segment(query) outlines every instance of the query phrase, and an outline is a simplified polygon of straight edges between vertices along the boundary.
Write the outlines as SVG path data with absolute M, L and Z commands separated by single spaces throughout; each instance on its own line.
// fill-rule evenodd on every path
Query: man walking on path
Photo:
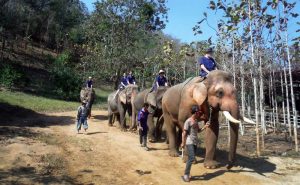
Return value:
M 198 106 L 199 105 L 193 105 L 191 110 L 192 116 L 185 121 L 183 130 L 182 135 L 182 143 L 181 145 L 182 149 L 186 147 L 188 155 L 188 161 L 186 162 L 186 166 L 184 174 L 185 175 L 181 177 L 184 182 L 189 182 L 190 180 L 190 172 L 192 164 L 195 159 L 195 155 L 197 148 L 198 142 L 199 142 L 197 134 L 204 129 L 209 126 L 209 125 L 208 121 L 205 126 L 201 129 L 199 128 L 198 121 L 200 121 L 200 116 L 201 118 L 202 113 Z
M 149 112 L 148 111 L 149 104 L 147 103 L 145 103 L 143 107 L 138 113 L 138 126 L 140 138 L 140 143 L 143 148 L 147 151 L 149 150 L 147 146 L 147 137 L 148 131 L 147 120 Z
M 77 118 L 77 123 L 76 127 L 77 131 L 78 134 L 80 129 L 81 131 L 81 126 L 82 124 L 85 131 L 85 134 L 88 128 L 87 118 L 88 116 L 88 107 L 85 105 L 87 104 L 86 100 L 83 100 L 82 103 L 82 105 L 78 107 Z

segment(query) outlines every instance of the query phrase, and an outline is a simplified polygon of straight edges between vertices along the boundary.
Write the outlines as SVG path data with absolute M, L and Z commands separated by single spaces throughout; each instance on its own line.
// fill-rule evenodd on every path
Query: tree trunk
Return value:
M 290 114 L 289 99 L 288 84 L 287 79 L 286 68 L 285 65 L 283 70 L 284 70 L 285 85 L 286 91 L 286 95 L 287 111 L 287 117 L 289 132 L 289 136 L 292 137 L 292 130 L 291 125 Z
M 261 123 L 262 145 L 262 146 L 263 151 L 265 147 L 264 142 L 264 134 L 266 130 L 265 124 L 264 113 L 264 93 L 263 76 L 262 71 L 261 56 L 259 58 L 260 67 L 259 68 L 260 85 L 259 83 L 260 89 L 260 112 L 261 118 L 260 116 Z
M 287 129 L 288 131 L 286 122 L 285 107 L 284 94 L 283 81 L 282 74 L 280 71 L 280 78 L 281 84 L 282 98 L 283 99 L 282 102 L 282 111 L 284 124 L 286 131 Z
M 253 32 L 252 25 L 251 4 L 251 0 L 248 0 L 249 20 L 250 20 L 249 24 L 250 28 L 249 33 L 250 31 L 250 37 L 251 55 L 252 65 L 253 65 L 251 69 L 251 73 L 253 74 L 253 86 L 254 95 L 255 111 L 256 129 L 257 148 L 257 155 L 260 156 L 261 154 L 260 148 L 259 131 L 258 115 L 258 111 L 257 94 L 257 81 L 255 73 L 254 75 L 253 73 L 253 69 L 255 65 L 255 60 L 254 62 L 255 57 L 254 53 Z
M 295 103 L 294 93 L 293 88 L 293 82 L 291 68 L 290 54 L 289 50 L 288 41 L 287 29 L 285 32 L 286 46 L 288 62 L 289 73 L 290 83 L 291 92 L 292 108 L 293 113 L 294 129 L 294 133 L 295 145 L 295 149 L 297 153 L 299 151 L 298 146 L 297 129 L 297 113 Z
M 235 66 L 235 48 L 234 43 L 234 39 L 233 37 L 232 44 L 232 67 L 233 71 L 232 69 L 233 77 L 234 87 L 236 87 L 236 81 Z
M 270 75 L 270 81 L 271 85 L 270 83 L 271 91 L 271 99 L 272 111 L 271 118 L 274 129 L 273 130 L 274 134 L 276 131 L 276 127 L 275 118 L 274 114 L 275 116 L 275 110 L 274 95 L 274 90 L 275 92 L 274 88 L 273 79 L 274 78 L 273 73 L 274 69 L 272 69 L 272 73 Z

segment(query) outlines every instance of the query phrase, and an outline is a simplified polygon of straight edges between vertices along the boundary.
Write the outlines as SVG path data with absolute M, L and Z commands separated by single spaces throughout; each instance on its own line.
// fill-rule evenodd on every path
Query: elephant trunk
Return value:
M 238 138 L 238 134 L 239 124 L 230 121 L 230 144 L 228 160 L 229 160 L 229 164 L 227 166 L 228 170 L 229 169 L 232 167 L 236 157 L 236 151 Z M 233 107 L 230 112 L 233 118 L 237 121 L 238 121 L 240 117 L 239 112 L 238 105 L 237 105 Z
M 131 99 L 132 110 L 131 125 L 131 129 L 135 128 L 136 126 L 136 108 L 134 104 L 134 103 L 137 93 L 133 92 Z

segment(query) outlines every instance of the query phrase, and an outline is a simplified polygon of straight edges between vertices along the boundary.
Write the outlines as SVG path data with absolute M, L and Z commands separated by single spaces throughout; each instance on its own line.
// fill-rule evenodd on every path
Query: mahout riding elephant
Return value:
M 229 161 L 227 168 L 231 168 L 235 160 L 238 137 L 238 132 L 240 119 L 244 119 L 244 121 L 253 122 L 249 119 L 240 117 L 238 103 L 236 97 L 236 90 L 232 83 L 232 77 L 230 73 L 220 70 L 216 70 L 210 72 L 206 79 L 202 81 L 201 77 L 197 77 L 192 80 L 187 80 L 180 84 L 174 86 L 167 90 L 164 95 L 162 101 L 162 106 L 164 119 L 164 123 L 166 127 L 169 141 L 169 155 L 174 156 L 178 156 L 177 150 L 181 141 L 180 137 L 176 137 L 176 127 L 180 128 L 177 136 L 181 136 L 181 132 L 186 119 L 191 116 L 191 109 L 192 105 L 198 105 L 204 113 L 200 120 L 206 121 L 210 120 L 210 126 L 206 129 L 205 138 L 206 153 L 205 156 L 204 166 L 208 168 L 215 168 L 218 164 L 215 160 L 215 153 L 219 130 L 219 124 L 218 119 L 219 111 L 223 111 L 224 115 L 230 122 L 230 136 Z
M 135 122 L 136 114 L 135 107 L 134 109 L 133 103 L 135 99 L 138 92 L 138 86 L 136 85 L 129 84 L 129 85 L 125 87 L 126 88 L 122 90 L 117 93 L 117 91 L 112 92 L 108 97 L 108 115 L 109 121 L 108 123 L 111 127 L 114 121 L 114 117 L 116 117 L 120 124 L 121 129 L 124 130 L 126 129 L 126 119 L 125 121 L 126 116 L 126 112 L 128 112 L 131 122 L 131 128 L 132 128 Z
M 94 89 L 90 88 L 83 88 L 82 90 L 81 88 L 80 95 L 80 99 L 82 103 L 84 100 L 87 101 L 88 113 L 88 117 L 91 117 L 91 113 L 93 102 L 94 104 L 95 97 L 95 93 Z
M 150 105 L 148 109 L 149 113 L 148 115 L 147 124 L 149 129 L 148 133 L 148 137 L 150 142 L 154 142 L 161 139 L 161 135 L 163 123 L 162 112 L 162 98 L 164 94 L 169 87 L 167 86 L 160 86 L 154 91 L 150 93 L 150 89 L 146 89 L 138 94 L 134 102 L 134 106 L 136 111 L 137 111 L 141 110 L 144 104 L 144 103 L 148 103 Z M 155 116 L 157 119 L 157 121 L 155 125 L 153 120 Z

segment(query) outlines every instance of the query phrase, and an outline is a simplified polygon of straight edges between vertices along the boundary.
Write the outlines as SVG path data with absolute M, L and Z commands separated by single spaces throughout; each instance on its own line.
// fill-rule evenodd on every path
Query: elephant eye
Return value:
M 224 96 L 224 92 L 223 89 L 219 89 L 218 91 L 217 89 L 216 95 L 218 98 L 222 98 Z

